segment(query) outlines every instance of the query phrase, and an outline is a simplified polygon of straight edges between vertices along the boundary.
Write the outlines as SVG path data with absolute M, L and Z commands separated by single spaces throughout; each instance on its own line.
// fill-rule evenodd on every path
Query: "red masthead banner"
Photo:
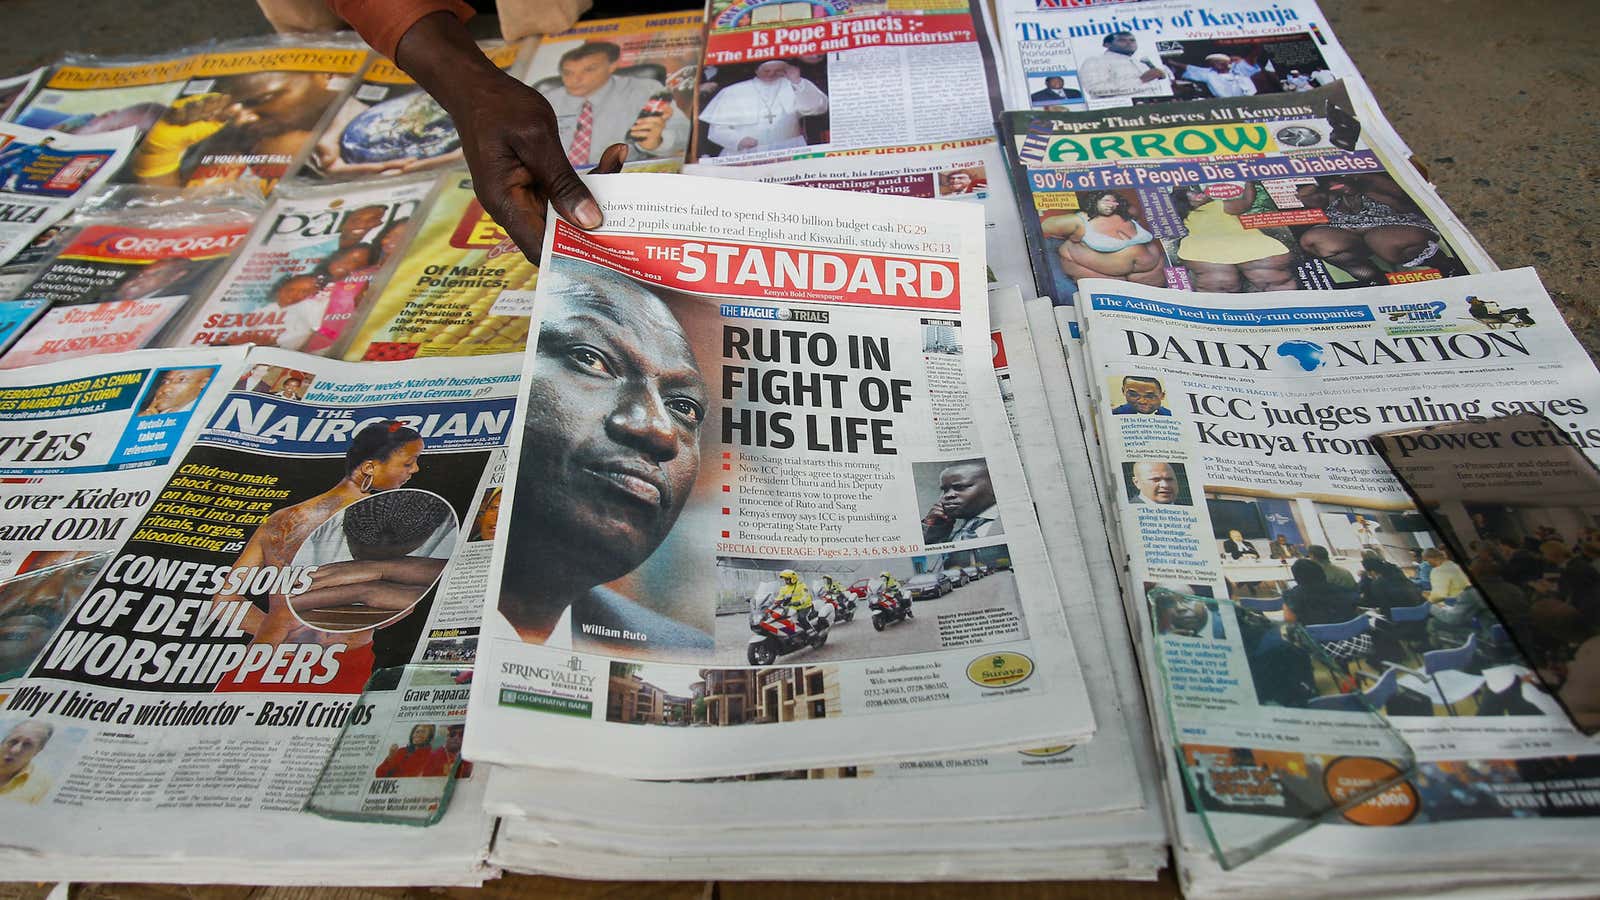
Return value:
M 960 307 L 959 266 L 953 261 L 859 253 L 838 250 L 820 251 L 707 240 L 586 233 L 558 220 L 553 240 L 553 252 L 591 262 L 667 288 L 728 298 L 826 302 L 915 309 L 959 311 Z
M 872 47 L 892 47 L 973 42 L 978 38 L 970 14 L 918 15 L 889 14 L 822 20 L 798 21 L 768 28 L 710 34 L 706 40 L 705 59 L 707 65 L 724 65 L 814 55 Z

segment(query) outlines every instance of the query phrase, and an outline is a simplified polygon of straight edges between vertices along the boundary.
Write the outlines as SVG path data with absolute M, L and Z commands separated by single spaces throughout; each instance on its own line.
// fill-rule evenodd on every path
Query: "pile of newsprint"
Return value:
M 711 0 L 704 11 L 584 22 L 573 32 L 483 51 L 552 102 L 575 165 L 625 140 L 628 172 L 589 179 L 606 224 L 592 232 L 555 220 L 534 260 L 483 212 L 447 114 L 403 72 L 345 35 L 262 38 L 132 60 L 73 56 L 0 85 L 0 826 L 0 874 L 11 880 L 475 885 L 505 870 L 615 879 L 911 880 L 1152 879 L 1172 854 L 1193 896 L 1445 892 L 1575 895 L 1600 890 L 1593 852 L 1600 826 L 1600 497 L 1600 378 L 1530 269 L 1500 272 L 1418 171 L 1313 0 L 811 4 Z

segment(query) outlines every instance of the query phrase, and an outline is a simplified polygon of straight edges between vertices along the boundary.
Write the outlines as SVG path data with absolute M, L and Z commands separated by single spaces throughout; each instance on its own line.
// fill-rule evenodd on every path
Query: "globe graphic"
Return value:
M 347 163 L 378 163 L 407 158 L 425 159 L 445 154 L 459 147 L 460 140 L 446 112 L 425 92 L 417 91 L 406 95 L 379 103 L 358 115 L 348 123 L 340 137 L 340 156 Z

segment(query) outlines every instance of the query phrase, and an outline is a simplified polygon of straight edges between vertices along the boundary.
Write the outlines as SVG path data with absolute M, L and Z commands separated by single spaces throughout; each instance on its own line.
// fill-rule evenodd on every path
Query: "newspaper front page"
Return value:
M 496 763 L 542 765 L 645 778 L 710 776 L 1071 741 L 1092 726 L 1021 475 L 986 358 L 964 349 L 987 346 L 981 219 L 974 207 L 651 174 L 596 180 L 608 225 L 591 236 L 559 223 L 549 234 L 537 304 L 545 304 L 540 339 L 525 374 L 525 429 L 508 478 L 509 548 L 498 552 L 497 608 L 485 614 L 486 675 L 475 685 L 473 713 L 485 723 L 468 735 L 468 756 Z M 920 615 L 912 601 L 951 594 L 945 568 L 986 568 L 986 585 Z M 634 753 L 609 738 L 635 724 L 688 724 L 693 718 L 715 727 L 650 727 L 652 753 Z M 532 734 L 544 735 L 537 758 L 525 754 Z M 625 298 L 638 313 L 621 316 L 612 305 Z
M 8 261 L 28 247 L 42 232 L 58 222 L 109 179 L 127 157 L 136 135 L 131 128 L 83 136 L 69 135 L 0 122 L 0 263 Z M 0 332 L 0 346 L 9 335 Z
M 1183 735 L 1163 735 L 1195 776 L 1210 817 L 1304 817 L 1372 781 L 1385 763 L 1361 754 L 1378 723 L 1351 695 L 1360 692 L 1416 752 L 1417 776 L 1274 852 L 1334 867 L 1351 860 L 1390 876 L 1441 841 L 1470 856 L 1506 845 L 1564 847 L 1595 840 L 1597 813 L 1592 787 L 1600 767 L 1593 740 L 1578 732 L 1487 608 L 1478 608 L 1457 565 L 1434 554 L 1442 544 L 1372 448 L 1373 433 L 1531 411 L 1551 417 L 1591 459 L 1596 456 L 1600 378 L 1530 269 L 1330 294 L 1194 295 L 1099 280 L 1084 285 L 1089 392 L 1102 437 L 1102 471 L 1130 558 L 1127 583 L 1145 654 L 1169 674 L 1155 696 L 1182 718 Z M 1509 548 L 1533 534 L 1574 545 L 1595 527 L 1594 511 L 1573 502 L 1528 520 L 1513 507 L 1455 513 L 1450 526 L 1472 550 L 1475 574 L 1514 582 L 1538 621 L 1564 622 L 1559 640 L 1580 643 L 1592 633 L 1564 608 L 1576 602 L 1544 568 L 1517 577 Z M 1197 820 L 1179 814 L 1184 846 L 1199 859 L 1207 855 Z M 1314 663 L 1311 641 L 1329 654 L 1343 674 Z M 1551 432 L 1528 432 L 1517 441 L 1556 441 Z
M 1166 101 L 1240 97 L 1276 93 L 1301 93 L 1359 74 L 1313 0 L 1156 0 L 1132 6 L 1023 9 L 1003 4 L 1000 11 L 1005 48 L 1007 108 L 1060 110 L 1109 109 Z
M 1336 289 L 1448 277 L 1494 269 L 1493 263 L 1413 168 L 1379 113 L 1356 101 L 1346 82 L 1310 91 L 1076 113 L 1007 112 L 1004 124 L 1039 292 L 1069 306 L 1082 278 L 1114 278 L 1141 285 L 1223 293 Z
M 302 813 L 336 740 L 349 725 L 341 760 L 366 758 L 366 778 L 339 777 L 319 790 L 320 805 L 372 816 L 429 811 L 458 759 L 468 675 L 444 665 L 369 684 L 372 675 L 421 661 L 450 661 L 478 620 L 482 579 L 470 571 L 459 585 L 441 584 L 450 560 L 479 537 L 479 503 L 509 434 L 517 380 L 515 358 L 361 366 L 260 348 L 243 360 L 235 350 L 167 351 L 166 358 L 228 359 L 228 370 L 184 366 L 175 375 L 208 374 L 228 391 L 202 409 L 204 428 L 165 479 L 141 494 L 149 510 L 116 532 L 119 545 L 4 702 L 0 729 L 34 736 L 33 754 L 0 795 L 0 814 L 9 824 L 7 871 L 65 872 L 58 854 L 88 808 L 112 836 L 79 862 L 85 872 L 104 872 L 113 860 L 218 859 L 231 861 L 228 880 L 315 880 L 319 871 L 367 871 L 380 882 L 432 879 L 454 882 L 479 879 L 489 822 L 480 812 L 481 779 L 464 783 L 456 808 L 430 830 L 331 822 Z M 251 839 L 274 863 L 238 863 L 240 829 L 274 837 Z M 133 491 L 88 489 L 106 508 L 134 503 Z M 184 398 L 157 386 L 143 403 L 167 410 Z M 362 856 L 369 851 L 389 854 L 381 872 Z M 175 411 L 154 413 L 157 425 L 180 418 Z M 174 827 L 166 810 L 184 810 L 183 823 Z M 213 869 L 191 873 L 191 880 L 217 879 Z M 290 859 L 297 872 L 270 875 Z
M 900 7 L 882 1 L 813 8 L 794 20 L 785 19 L 784 7 L 738 0 L 718 0 L 710 4 L 689 161 L 718 164 L 775 161 L 821 152 L 914 145 L 947 145 L 992 137 L 995 113 L 1001 108 L 997 76 L 979 4 L 953 0 Z

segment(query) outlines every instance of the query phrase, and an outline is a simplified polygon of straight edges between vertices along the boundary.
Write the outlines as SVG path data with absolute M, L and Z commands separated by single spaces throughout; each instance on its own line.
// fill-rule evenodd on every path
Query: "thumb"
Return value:
M 602 225 L 603 218 L 598 205 L 560 148 L 559 142 L 552 140 L 530 147 L 526 141 L 518 141 L 513 144 L 514 149 L 535 179 L 535 187 L 563 218 L 587 230 Z

